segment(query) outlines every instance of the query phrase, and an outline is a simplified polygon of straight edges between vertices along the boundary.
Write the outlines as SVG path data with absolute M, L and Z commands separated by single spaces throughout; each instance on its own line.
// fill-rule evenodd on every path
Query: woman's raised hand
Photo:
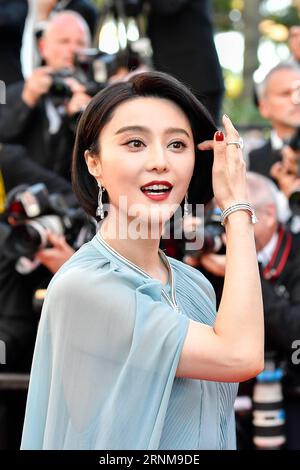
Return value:
M 213 187 L 214 193 L 217 203 L 222 211 L 237 202 L 243 202 L 248 201 L 246 182 L 246 167 L 240 146 L 236 143 L 229 142 L 239 142 L 239 135 L 228 116 L 224 115 L 222 121 L 223 121 L 225 136 L 221 130 L 215 133 L 213 141 L 205 141 L 197 145 L 200 150 L 209 150 L 213 149 L 214 153 L 213 174 Z

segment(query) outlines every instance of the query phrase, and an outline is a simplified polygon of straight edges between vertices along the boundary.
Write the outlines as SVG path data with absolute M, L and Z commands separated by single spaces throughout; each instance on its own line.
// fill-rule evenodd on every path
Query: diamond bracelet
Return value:
M 258 222 L 258 220 L 255 214 L 255 212 L 253 208 L 249 203 L 245 202 L 239 202 L 241 203 L 237 203 L 230 206 L 221 213 L 221 219 L 220 221 L 222 226 L 224 226 L 227 217 L 234 212 L 241 210 L 244 210 L 248 212 L 251 218 L 252 225 Z

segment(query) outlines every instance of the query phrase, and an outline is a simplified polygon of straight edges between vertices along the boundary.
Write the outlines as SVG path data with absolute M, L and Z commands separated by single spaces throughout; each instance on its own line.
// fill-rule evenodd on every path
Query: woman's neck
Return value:
M 160 280 L 165 284 L 168 280 L 168 271 L 159 254 L 159 245 L 162 232 L 162 228 L 157 227 L 155 238 L 151 237 L 151 231 L 148 238 L 144 236 L 136 239 L 133 238 L 129 229 L 131 224 L 128 224 L 124 229 L 124 225 L 116 230 L 116 226 L 111 224 L 111 222 L 108 216 L 101 225 L 101 236 L 114 250 L 139 267 L 152 277 Z

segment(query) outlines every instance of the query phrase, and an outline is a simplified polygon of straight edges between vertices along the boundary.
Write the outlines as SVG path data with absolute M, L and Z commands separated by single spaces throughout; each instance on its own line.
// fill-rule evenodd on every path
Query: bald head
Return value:
M 276 207 L 277 203 L 277 199 L 276 195 L 277 189 L 272 181 L 268 178 L 262 175 L 252 172 L 247 172 L 247 186 L 250 203 L 251 203 L 256 211 L 259 211 L 270 205 Z
M 271 239 L 278 229 L 278 203 L 277 188 L 271 180 L 263 176 L 256 173 L 248 172 L 247 175 L 247 186 L 250 204 L 252 204 L 256 212 L 259 221 L 254 226 L 255 239 L 257 251 L 261 251 Z
M 77 51 L 90 46 L 91 40 L 88 25 L 82 16 L 75 12 L 67 10 L 56 14 L 51 18 L 40 42 L 40 52 L 47 65 L 51 66 L 55 69 L 66 68 L 73 68 L 74 64 L 74 57 Z
M 281 63 L 270 71 L 258 88 L 259 102 L 259 106 L 260 112 L 263 117 L 271 122 L 273 128 L 281 139 L 289 139 L 293 134 L 300 121 L 300 68 L 295 64 Z
M 277 65 L 270 70 L 266 75 L 263 81 L 258 85 L 257 90 L 258 96 L 260 100 L 266 97 L 270 91 L 270 89 L 272 93 L 272 87 L 273 83 L 284 83 L 282 84 L 288 83 L 289 79 L 295 79 L 299 80 L 300 76 L 300 68 L 297 64 L 286 62 L 282 62 Z

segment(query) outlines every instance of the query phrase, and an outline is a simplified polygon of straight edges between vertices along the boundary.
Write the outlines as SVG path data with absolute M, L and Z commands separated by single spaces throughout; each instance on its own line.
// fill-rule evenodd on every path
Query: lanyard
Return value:
M 278 239 L 271 259 L 263 271 L 263 277 L 268 280 L 274 280 L 278 278 L 283 270 L 285 266 L 292 247 L 292 237 L 290 232 L 285 230 L 282 225 L 280 226 L 278 235 Z

